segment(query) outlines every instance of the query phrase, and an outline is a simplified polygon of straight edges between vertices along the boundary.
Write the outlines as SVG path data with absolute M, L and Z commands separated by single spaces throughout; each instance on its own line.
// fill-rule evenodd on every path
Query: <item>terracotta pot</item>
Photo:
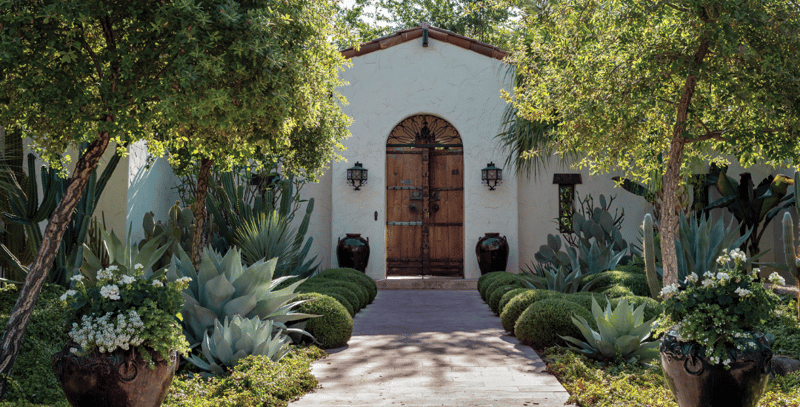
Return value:
M 737 351 L 728 370 L 721 364 L 710 365 L 705 357 L 705 348 L 696 342 L 681 342 L 677 333 L 673 328 L 662 339 L 660 347 L 661 361 L 667 386 L 672 392 L 680 407 L 755 407 L 764 392 L 771 369 L 772 353 L 769 342 L 763 334 L 758 333 L 756 339 L 757 349 L 747 348 L 742 351 Z
M 338 267 L 343 267 L 352 268 L 364 272 L 367 267 L 370 253 L 369 240 L 362 237 L 356 233 L 347 233 L 345 239 L 338 238 L 337 252 Z
M 476 253 L 479 267 L 482 275 L 496 271 L 506 271 L 509 250 L 509 246 L 505 236 L 501 237 L 499 233 L 486 233 L 483 237 L 479 238 L 476 248 Z
M 69 403 L 74 406 L 156 407 L 161 405 L 171 384 L 171 382 L 178 365 L 177 352 L 171 353 L 170 360 L 164 361 L 156 352 L 151 352 L 155 364 L 152 369 L 142 357 L 131 351 L 117 350 L 110 353 L 95 352 L 85 356 L 78 356 L 70 353 L 70 348 L 77 345 L 68 343 L 52 360 L 56 375 Z

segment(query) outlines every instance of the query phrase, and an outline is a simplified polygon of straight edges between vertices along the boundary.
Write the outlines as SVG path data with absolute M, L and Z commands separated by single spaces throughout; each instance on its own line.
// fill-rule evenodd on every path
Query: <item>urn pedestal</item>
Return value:
M 496 271 L 506 271 L 509 251 L 509 246 L 505 236 L 501 237 L 499 233 L 487 233 L 479 239 L 476 246 L 476 254 L 481 275 Z
M 370 252 L 369 239 L 361 237 L 361 235 L 356 233 L 347 233 L 345 239 L 339 238 L 336 252 L 337 256 L 338 266 L 343 267 L 352 268 L 364 272 L 367 268 Z

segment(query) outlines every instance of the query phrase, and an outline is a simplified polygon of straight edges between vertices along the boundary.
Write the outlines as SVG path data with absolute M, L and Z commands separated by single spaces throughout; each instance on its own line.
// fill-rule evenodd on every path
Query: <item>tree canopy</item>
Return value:
M 746 166 L 758 163 L 784 166 L 800 164 L 800 5 L 789 0 L 686 0 L 665 2 L 630 0 L 586 0 L 570 1 L 554 0 L 527 7 L 511 59 L 520 78 L 510 99 L 522 117 L 531 121 L 555 124 L 546 144 L 560 154 L 579 153 L 581 158 L 576 164 L 597 173 L 620 170 L 633 179 L 646 180 L 654 173 L 663 174 L 662 241 L 673 241 L 677 225 L 677 189 L 683 175 L 687 175 L 701 163 L 724 163 L 733 158 Z M 664 244 L 665 284 L 676 282 L 674 246 Z

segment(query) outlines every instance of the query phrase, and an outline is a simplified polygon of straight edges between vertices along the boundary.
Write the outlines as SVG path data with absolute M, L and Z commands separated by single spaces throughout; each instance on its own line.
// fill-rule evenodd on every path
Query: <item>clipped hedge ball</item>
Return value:
M 350 288 L 339 285 L 327 284 L 327 285 L 316 282 L 313 283 L 304 284 L 299 287 L 297 291 L 301 293 L 316 293 L 325 294 L 328 292 L 333 292 L 343 296 L 345 301 L 349 303 L 355 314 L 362 308 L 359 307 L 361 302 L 359 295 Z
M 516 285 L 522 288 L 522 284 L 516 279 L 512 273 L 504 272 L 502 274 L 495 278 L 488 284 L 486 285 L 482 294 L 482 299 L 487 302 L 490 294 L 497 288 L 507 285 Z
M 501 314 L 504 309 L 509 302 L 515 297 L 519 294 L 531 290 L 528 288 L 516 288 L 512 290 L 505 293 L 502 297 L 498 305 L 498 314 Z
M 524 288 L 519 285 L 505 285 L 499 287 L 495 289 L 489 294 L 487 303 L 492 311 L 495 315 L 499 315 L 499 305 L 500 301 L 505 294 L 512 290 L 522 288 Z
M 330 296 L 314 293 L 305 293 L 297 296 L 295 300 L 310 300 L 298 306 L 296 311 L 310 314 L 321 315 L 321 317 L 315 318 L 309 318 L 305 329 L 315 338 L 320 348 L 327 349 L 342 347 L 346 345 L 352 334 L 353 328 L 353 319 L 343 305 Z
M 351 268 L 335 268 L 331 269 L 327 269 L 319 273 L 317 276 L 351 281 L 359 284 L 363 286 L 368 290 L 369 296 L 369 304 L 373 301 L 377 294 L 377 285 L 375 281 L 364 273 Z
M 616 298 L 635 295 L 629 288 L 622 286 L 615 286 L 601 292 L 604 295 L 611 299 Z
M 478 280 L 478 290 L 480 294 L 483 300 L 485 295 L 484 292 L 488 285 L 492 283 L 495 279 L 510 273 L 503 271 L 496 271 L 492 272 L 482 275 Z
M 650 291 L 647 282 L 646 274 L 636 272 L 616 270 L 617 271 L 608 271 L 587 276 L 584 280 L 584 283 L 595 281 L 593 289 L 602 289 L 608 287 L 626 287 L 633 295 L 644 296 L 649 296 Z
M 507 332 L 514 333 L 515 324 L 520 315 L 532 304 L 538 301 L 546 299 L 564 297 L 562 293 L 550 290 L 533 289 L 524 292 L 511 299 L 503 310 L 500 315 L 502 326 Z
M 312 291 L 307 291 L 307 293 L 314 293 L 326 295 L 332 297 L 342 304 L 351 316 L 354 317 L 358 310 L 354 307 L 348 298 L 352 298 L 352 292 L 343 287 L 319 287 Z
M 368 304 L 369 296 L 367 289 L 359 284 L 347 281 L 331 279 L 332 278 L 317 277 L 315 276 L 306 281 L 301 287 L 305 286 L 308 287 L 344 287 L 353 292 L 355 295 L 351 303 L 356 311 L 357 311 L 363 308 Z
M 543 349 L 554 345 L 558 342 L 563 342 L 558 335 L 582 338 L 582 333 L 573 323 L 571 318 L 573 314 L 579 315 L 588 320 L 593 318 L 592 313 L 582 306 L 561 298 L 553 298 L 536 302 L 526 309 L 517 320 L 514 331 L 517 338 L 522 344 L 531 346 L 536 349 Z

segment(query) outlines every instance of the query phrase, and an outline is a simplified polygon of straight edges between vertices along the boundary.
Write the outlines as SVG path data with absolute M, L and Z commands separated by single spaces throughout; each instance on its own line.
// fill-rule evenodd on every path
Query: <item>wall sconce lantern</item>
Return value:
M 368 170 L 363 168 L 362 164 L 360 162 L 356 162 L 354 166 L 348 169 L 347 170 L 347 183 L 354 187 L 354 190 L 360 190 L 361 186 L 367 184 Z
M 502 169 L 496 167 L 493 162 L 487 163 L 487 167 L 481 170 L 482 183 L 486 184 L 489 188 L 490 191 L 495 189 L 496 185 L 502 182 Z

